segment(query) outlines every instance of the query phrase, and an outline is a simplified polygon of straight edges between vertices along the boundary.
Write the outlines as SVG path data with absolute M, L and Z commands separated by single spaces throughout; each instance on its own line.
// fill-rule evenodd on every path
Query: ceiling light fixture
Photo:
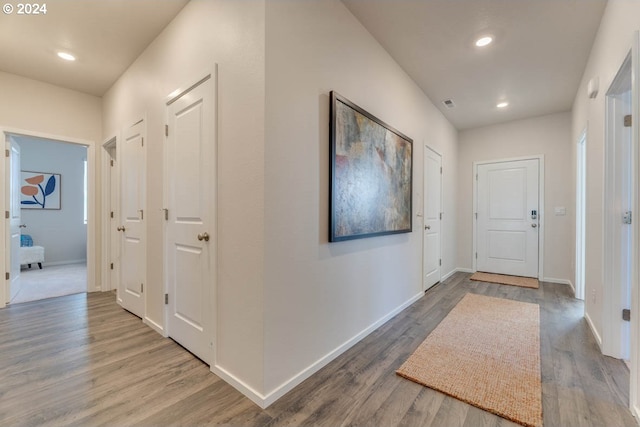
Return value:
M 493 37 L 489 36 L 485 36 L 476 40 L 475 45 L 475 46 L 479 47 L 483 47 L 488 45 L 493 42 Z
M 58 57 L 67 61 L 75 61 L 76 59 L 76 57 L 71 54 L 62 51 L 57 53 Z
M 503 109 L 501 108 L 506 108 L 509 104 L 508 102 L 504 101 L 499 103 L 495 106 L 498 108 Z

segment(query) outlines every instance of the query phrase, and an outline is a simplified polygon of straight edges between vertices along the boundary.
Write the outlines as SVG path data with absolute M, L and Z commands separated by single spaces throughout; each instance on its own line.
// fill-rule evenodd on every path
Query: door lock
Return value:
M 430 230 L 431 229 L 430 225 L 425 225 L 425 230 Z
M 201 241 L 205 240 L 204 241 L 208 242 L 210 238 L 209 234 L 207 232 L 203 232 L 205 233 L 199 234 L 198 233 L 197 238 L 200 242 Z
M 123 232 L 125 231 L 125 227 L 123 226 L 119 226 L 118 228 L 117 226 L 117 231 L 121 231 Z
M 537 225 L 538 224 L 534 223 L 530 225 L 534 228 L 538 227 L 537 226 Z

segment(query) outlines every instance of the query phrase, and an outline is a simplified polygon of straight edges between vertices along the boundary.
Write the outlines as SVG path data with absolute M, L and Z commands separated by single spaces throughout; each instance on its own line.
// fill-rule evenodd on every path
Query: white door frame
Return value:
M 631 357 L 630 370 L 630 408 L 636 419 L 640 421 L 640 286 L 640 227 L 634 226 L 632 240 L 632 259 L 636 261 L 632 263 L 631 300 L 630 353 Z M 636 31 L 633 36 L 632 51 L 632 160 L 632 175 L 633 179 L 632 200 L 633 211 L 637 222 L 640 211 L 640 155 L 640 32 Z
M 609 288 L 603 295 L 603 315 L 602 350 L 603 354 L 617 358 L 623 358 L 630 349 L 626 349 L 628 330 L 621 317 L 622 302 L 625 298 L 626 290 L 624 277 L 620 277 L 622 266 L 619 261 L 626 259 L 631 263 L 630 253 L 621 251 L 620 247 L 623 236 L 628 238 L 635 233 L 635 221 L 621 231 L 620 227 L 622 222 L 621 212 L 614 212 L 611 207 L 616 205 L 616 201 L 621 194 L 616 192 L 616 183 L 620 182 L 622 177 L 616 163 L 617 154 L 619 146 L 621 122 L 616 124 L 617 119 L 622 119 L 621 113 L 626 114 L 628 110 L 620 112 L 619 105 L 625 102 L 621 98 L 622 93 L 629 93 L 631 81 L 631 51 L 626 56 L 606 94 L 605 125 L 605 153 L 604 208 L 603 271 L 603 283 L 608 284 Z M 633 169 L 627 179 L 633 181 Z M 633 193 L 633 188 L 628 188 L 629 193 Z M 629 284 L 633 279 L 629 277 Z
M 425 143 L 424 146 L 425 150 L 423 153 L 423 192 L 422 203 L 423 201 L 422 212 L 423 222 L 422 226 L 424 226 L 426 211 L 425 207 L 426 199 L 425 195 L 426 191 L 425 181 L 426 177 L 426 149 L 430 150 L 439 156 L 441 160 L 441 166 L 443 161 L 443 157 L 442 153 Z M 439 249 L 438 247 L 440 262 L 442 258 L 442 218 L 444 214 L 443 209 L 443 199 L 444 195 L 443 188 L 443 175 L 441 171 L 440 176 L 440 208 Z M 427 289 L 425 285 L 425 264 L 424 260 L 425 256 L 425 237 L 424 230 L 422 230 L 422 242 L 423 240 L 422 249 L 423 260 L 422 279 L 422 290 L 426 291 Z M 438 284 L 442 279 L 442 266 L 440 263 L 439 274 L 439 279 Z
M 586 256 L 585 252 L 586 244 L 586 230 L 585 226 L 586 212 L 586 148 L 588 134 L 588 130 L 586 127 L 580 135 L 576 144 L 576 204 L 575 257 L 575 298 L 585 300 L 585 264 Z
M 77 138 L 7 127 L 0 127 L 0 137 L 4 142 L 9 135 L 18 135 L 45 139 L 74 144 L 82 145 L 87 147 L 88 189 L 99 190 L 96 185 L 96 155 L 95 146 L 92 141 Z M 100 279 L 96 273 L 96 223 L 97 219 L 96 212 L 96 203 L 98 199 L 95 191 L 88 191 L 87 249 L 87 292 L 95 291 L 100 289 Z M 7 198 L 7 181 L 4 185 L 0 185 L 0 212 L 8 211 Z M 0 257 L 0 272 L 7 272 L 10 260 L 10 254 Z M 6 279 L 0 287 L 0 308 L 4 308 L 6 304 Z M 0 241 L 5 242 L 8 237 L 7 231 L 8 222 L 5 218 L 4 226 L 0 227 Z M 0 163 L 0 176 L 4 179 L 6 172 L 6 156 Z
M 102 146 L 103 150 L 101 163 L 102 169 L 102 238 L 102 258 L 101 262 L 102 272 L 102 292 L 106 291 L 117 290 L 117 286 L 112 286 L 115 280 L 116 284 L 119 280 L 118 269 L 116 265 L 112 271 L 110 263 L 113 261 L 110 256 L 113 249 L 119 250 L 119 246 L 113 234 L 112 225 L 113 221 L 119 221 L 119 210 L 116 201 L 116 206 L 112 206 L 112 199 L 119 200 L 119 174 L 111 165 L 112 158 L 108 150 L 118 150 L 118 136 L 113 136 L 105 141 Z M 116 186 L 111 186 L 112 179 L 116 179 Z M 110 218 L 110 212 L 114 212 L 114 218 Z M 112 192 L 116 193 L 114 198 Z
M 538 279 L 543 281 L 544 275 L 544 250 L 545 218 L 544 193 L 545 192 L 544 181 L 545 172 L 544 163 L 544 155 L 527 156 L 503 159 L 499 159 L 473 162 L 473 196 L 472 207 L 473 205 L 472 219 L 473 227 L 472 232 L 473 236 L 472 251 L 472 268 L 473 272 L 477 272 L 477 260 L 475 256 L 477 252 L 477 215 L 478 207 L 477 182 L 478 166 L 481 165 L 519 161 L 526 160 L 539 160 L 539 180 L 538 225 L 539 229 L 538 252 Z

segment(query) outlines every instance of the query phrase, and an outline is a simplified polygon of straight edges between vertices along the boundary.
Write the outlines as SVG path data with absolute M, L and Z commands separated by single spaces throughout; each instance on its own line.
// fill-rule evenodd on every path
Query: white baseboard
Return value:
M 84 259 L 79 259 L 81 260 L 69 260 L 63 261 L 47 262 L 43 263 L 43 266 L 56 266 L 60 265 L 81 264 L 86 264 L 88 260 Z
M 149 327 L 157 332 L 164 337 L 168 337 L 163 327 L 154 321 L 149 318 L 145 316 L 143 319 L 143 323 L 149 326 Z
M 632 405 L 632 414 L 635 418 L 637 423 L 640 425 L 640 407 L 636 405 Z
M 216 365 L 211 367 L 211 371 L 223 379 L 263 409 L 265 409 L 281 397 L 335 359 L 372 332 L 409 306 L 424 296 L 424 292 L 420 292 L 372 324 L 356 335 L 286 381 L 274 390 L 265 395 L 261 394 L 245 383 L 227 371 L 223 367 Z
M 594 336 L 599 347 L 599 349 L 602 353 L 602 340 L 600 335 L 594 325 L 587 312 L 585 311 L 584 317 L 588 324 Z
M 476 272 L 472 269 L 468 268 L 463 268 L 459 267 L 454 271 L 459 272 L 470 273 L 474 273 Z
M 440 282 L 442 282 L 446 280 L 458 271 L 457 269 L 453 269 L 453 270 L 441 277 Z
M 575 287 L 571 281 L 566 279 L 560 279 L 549 277 L 545 277 L 541 280 L 546 282 L 560 284 L 564 284 L 569 285 L 572 290 L 574 296 L 575 298 L 576 292 Z

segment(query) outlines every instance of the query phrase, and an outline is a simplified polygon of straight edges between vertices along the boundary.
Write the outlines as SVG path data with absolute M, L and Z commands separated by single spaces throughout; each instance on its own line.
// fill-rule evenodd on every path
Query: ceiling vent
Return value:
M 443 100 L 442 102 L 445 106 L 446 107 L 450 109 L 455 107 L 455 106 L 454 102 L 450 99 L 445 99 L 447 100 Z

